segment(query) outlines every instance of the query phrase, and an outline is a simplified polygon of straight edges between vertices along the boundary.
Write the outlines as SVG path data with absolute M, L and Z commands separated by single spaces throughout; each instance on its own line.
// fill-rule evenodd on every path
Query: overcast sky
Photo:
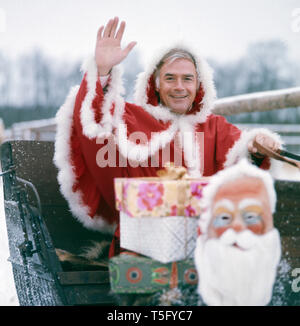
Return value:
M 288 45 L 291 57 L 295 59 L 300 58 L 300 11 L 294 18 L 292 14 L 300 5 L 300 0 L 180 0 L 59 0 L 0 0 L 0 51 L 10 56 L 28 52 L 34 47 L 39 47 L 51 56 L 74 59 L 81 58 L 93 52 L 96 34 L 99 26 L 107 22 L 110 17 L 118 16 L 127 22 L 127 27 L 124 37 L 123 45 L 131 41 L 138 41 L 136 49 L 140 52 L 143 62 L 147 61 L 156 49 L 179 40 L 184 40 L 196 47 L 204 56 L 214 58 L 218 60 L 233 60 L 245 53 L 248 44 L 252 42 L 274 38 L 280 39 Z

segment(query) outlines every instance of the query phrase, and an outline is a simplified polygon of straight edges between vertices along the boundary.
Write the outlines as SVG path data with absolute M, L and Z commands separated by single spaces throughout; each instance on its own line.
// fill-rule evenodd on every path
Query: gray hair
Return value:
M 167 62 L 171 63 L 177 59 L 186 59 L 192 62 L 194 65 L 197 72 L 197 66 L 196 61 L 192 54 L 189 52 L 183 49 L 177 48 L 173 48 L 175 49 L 172 49 L 164 55 L 157 65 L 154 74 L 155 85 L 158 89 L 159 87 L 159 76 L 161 67 Z

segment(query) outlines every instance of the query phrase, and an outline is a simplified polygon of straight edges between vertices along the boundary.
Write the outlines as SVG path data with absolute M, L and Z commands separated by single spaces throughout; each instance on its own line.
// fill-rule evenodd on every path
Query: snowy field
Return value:
M 8 242 L 5 218 L 4 214 L 3 195 L 2 179 L 0 176 L 0 306 L 17 306 L 19 305 L 14 283 L 12 271 L 11 264 L 8 260 L 9 256 Z

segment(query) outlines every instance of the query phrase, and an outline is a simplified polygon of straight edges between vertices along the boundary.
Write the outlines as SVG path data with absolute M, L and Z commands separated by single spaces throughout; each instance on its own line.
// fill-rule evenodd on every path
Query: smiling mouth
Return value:
M 178 96 L 170 95 L 171 98 L 176 99 L 184 99 L 188 97 L 188 95 L 180 96 Z

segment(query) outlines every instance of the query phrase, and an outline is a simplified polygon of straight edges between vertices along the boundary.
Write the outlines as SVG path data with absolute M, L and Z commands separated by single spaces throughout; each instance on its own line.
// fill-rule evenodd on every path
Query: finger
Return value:
M 110 19 L 105 28 L 104 32 L 103 37 L 109 37 L 110 33 L 113 23 L 113 19 Z
M 129 53 L 137 43 L 138 42 L 132 42 L 130 43 L 129 43 L 125 49 L 124 48 L 124 52 L 126 53 L 127 56 Z
M 115 33 L 118 25 L 119 19 L 118 17 L 115 17 L 113 22 L 110 34 L 110 37 L 115 37 Z
M 116 35 L 116 40 L 117 38 L 120 42 L 121 40 L 122 39 L 125 28 L 126 25 L 124 21 L 122 21 L 120 25 L 119 29 Z
M 271 142 L 270 147 L 271 147 L 273 151 L 277 151 L 280 147 L 280 143 L 270 138 L 270 144 Z
M 269 140 L 271 139 L 266 138 L 265 137 L 261 143 L 262 145 L 268 148 L 272 149 L 272 145 L 273 145 L 272 141 Z
M 276 142 L 275 147 L 275 151 L 278 151 L 281 147 L 280 143 Z
M 272 148 L 272 150 L 276 152 L 279 148 L 280 144 L 276 142 L 274 142 Z
M 248 151 L 249 153 L 253 153 L 253 147 L 249 145 L 248 146 Z
M 104 26 L 101 26 L 98 31 L 97 34 L 97 39 L 101 39 L 102 37 L 102 31 L 103 33 Z
M 247 145 L 248 147 L 249 150 L 252 146 L 253 144 L 253 141 L 249 141 Z
M 253 141 L 250 141 L 248 144 L 248 150 L 250 153 L 254 153 L 256 149 L 257 152 L 256 148 L 254 148 L 253 143 Z
M 259 143 L 263 144 L 264 140 L 265 140 L 265 138 L 263 134 L 257 134 L 255 138 L 255 140 Z
M 269 148 L 274 151 L 275 149 L 276 151 L 277 144 L 273 139 L 268 136 L 265 136 L 263 140 L 263 144 L 264 146 Z

